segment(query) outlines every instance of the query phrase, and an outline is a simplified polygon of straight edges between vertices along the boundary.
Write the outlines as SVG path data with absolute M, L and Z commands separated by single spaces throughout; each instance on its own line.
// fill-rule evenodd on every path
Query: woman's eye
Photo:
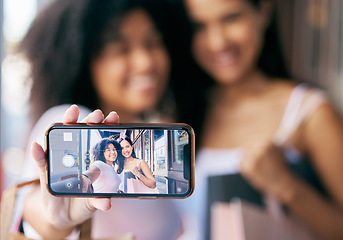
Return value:
M 242 14 L 240 13 L 234 13 L 226 15 L 222 18 L 223 23 L 224 22 L 232 22 L 238 19 Z
M 128 53 L 129 51 L 129 49 L 127 45 L 122 43 L 114 43 L 110 44 L 106 47 L 105 48 L 103 52 L 103 55 L 107 56 L 111 56 L 124 55 Z

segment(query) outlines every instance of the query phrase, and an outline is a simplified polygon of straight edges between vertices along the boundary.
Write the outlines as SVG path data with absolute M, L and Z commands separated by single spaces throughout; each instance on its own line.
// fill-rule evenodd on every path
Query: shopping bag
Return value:
M 211 240 L 218 240 L 230 239 L 237 240 L 253 240 L 257 239 L 270 240 L 291 240 L 295 239 L 308 240 L 317 240 L 313 233 L 308 230 L 304 225 L 295 218 L 291 216 L 281 216 L 277 217 L 273 216 L 268 212 L 260 207 L 237 199 L 235 199 L 230 203 L 218 202 L 213 204 L 211 208 Z
M 158 194 L 159 192 L 157 188 L 158 187 L 152 188 L 150 188 L 147 186 L 140 180 L 136 178 L 130 178 L 128 179 L 127 180 L 127 192 L 130 193 L 139 193 L 154 194 Z

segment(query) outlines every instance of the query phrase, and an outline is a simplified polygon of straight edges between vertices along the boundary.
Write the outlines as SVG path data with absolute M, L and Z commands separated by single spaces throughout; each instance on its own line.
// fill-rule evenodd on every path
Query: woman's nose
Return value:
M 131 65 L 133 69 L 133 72 L 138 73 L 148 73 L 152 71 L 153 67 L 153 57 L 151 53 L 145 49 L 136 49 L 132 54 L 131 61 Z
M 224 30 L 220 25 L 216 26 L 213 26 L 208 29 L 207 36 L 207 43 L 208 49 L 214 52 L 219 52 L 225 50 L 227 43 L 225 35 Z

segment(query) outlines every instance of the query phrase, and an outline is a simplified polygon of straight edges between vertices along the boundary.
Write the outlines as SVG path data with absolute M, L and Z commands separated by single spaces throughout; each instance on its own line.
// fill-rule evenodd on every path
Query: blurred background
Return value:
M 288 68 L 295 79 L 311 82 L 325 89 L 338 109 L 343 115 L 343 0 L 276 0 L 276 5 L 280 27 L 280 36 Z M 0 44 L 1 73 L 0 77 L 1 103 L 1 111 L 0 180 L 1 191 L 17 181 L 22 173 L 22 169 L 28 134 L 33 124 L 30 120 L 29 115 L 30 79 L 28 78 L 29 66 L 16 52 L 16 47 L 26 32 L 31 22 L 37 13 L 49 0 L 0 0 L 0 30 L 1 34 Z

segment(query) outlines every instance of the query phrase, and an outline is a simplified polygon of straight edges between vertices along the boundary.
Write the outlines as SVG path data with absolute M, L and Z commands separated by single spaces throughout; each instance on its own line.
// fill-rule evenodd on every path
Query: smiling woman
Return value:
M 103 139 L 94 146 L 93 153 L 93 161 L 88 170 L 82 173 L 87 176 L 93 185 L 95 193 L 118 193 L 119 187 L 121 181 L 117 173 L 114 168 L 114 164 L 117 160 L 117 158 L 121 158 L 121 156 L 118 156 L 117 149 L 119 150 L 120 147 L 118 143 L 113 140 L 107 139 Z
M 118 114 L 122 122 L 152 121 L 158 122 L 174 118 L 173 100 L 169 91 L 170 62 L 165 39 L 168 16 L 167 5 L 159 1 L 149 0 L 72 0 L 56 0 L 48 4 L 37 16 L 19 48 L 30 63 L 32 80 L 31 101 L 35 125 L 29 139 L 29 143 L 36 141 L 43 146 L 45 129 L 55 122 L 60 122 L 66 112 L 65 122 L 74 121 L 73 116 L 84 118 L 94 109 L 102 109 L 104 114 L 109 116 L 106 121 L 118 120 Z M 92 238 L 108 238 L 128 232 L 134 232 L 137 239 L 174 239 L 181 231 L 181 221 L 173 203 L 166 201 L 154 201 L 154 205 L 147 201 L 112 199 L 104 208 L 102 204 L 90 206 L 88 200 L 76 205 L 72 205 L 79 200 L 71 198 L 56 198 L 48 195 L 44 187 L 36 187 L 25 199 L 23 218 L 24 226 L 33 226 L 24 229 L 25 233 L 33 238 L 41 237 L 51 239 L 52 236 L 61 239 L 69 235 L 78 224 L 88 218 L 93 217 Z M 101 177 L 101 168 L 113 170 L 114 150 L 110 144 L 103 155 L 105 162 L 95 161 L 90 168 L 94 170 L 91 174 L 95 184 Z M 39 175 L 34 165 L 35 160 L 28 150 L 25 177 L 35 178 Z M 91 121 L 102 122 L 104 118 L 100 111 L 95 110 L 90 116 Z M 79 109 L 75 106 L 69 107 L 73 103 L 79 104 Z M 107 212 L 95 211 L 95 209 L 108 210 Z M 57 214 L 55 209 L 65 209 Z M 75 218 L 70 217 L 72 213 L 76 213 Z M 37 212 L 45 212 L 37 217 Z M 110 203 L 114 207 L 109 211 Z
M 341 239 L 343 235 L 343 195 L 340 184 L 343 180 L 341 173 L 343 169 L 343 126 L 342 119 L 337 110 L 321 90 L 295 81 L 288 76 L 282 57 L 276 33 L 275 15 L 273 13 L 273 0 L 184 0 L 193 28 L 192 54 L 197 63 L 212 79 L 212 87 L 205 90 L 203 95 L 195 95 L 195 99 L 205 99 L 207 108 L 200 107 L 199 111 L 206 112 L 205 118 L 193 118 L 202 128 L 196 134 L 201 136 L 197 158 L 197 192 L 189 198 L 190 202 L 187 209 L 193 211 L 195 221 L 199 224 L 199 229 L 207 231 L 200 232 L 200 236 L 209 239 L 213 236 L 213 226 L 211 211 L 214 201 L 231 202 L 235 197 L 259 206 L 263 209 L 277 210 L 280 217 L 284 214 L 296 217 L 311 233 L 322 239 Z M 259 221 L 256 220 L 254 228 L 259 229 Z M 282 212 L 287 208 L 287 213 Z
M 139 114 L 147 109 L 153 108 L 161 97 L 166 86 L 169 73 L 169 59 L 160 34 L 145 11 L 138 9 L 131 12 L 122 19 L 117 33 L 105 32 L 105 37 L 109 37 L 110 34 L 114 35 L 114 39 L 106 39 L 108 42 L 93 61 L 92 68 L 93 83 L 100 96 L 100 104 L 105 112 L 109 112 L 112 108 L 121 113 L 121 118 L 125 120 L 126 114 Z M 111 27 L 108 31 L 114 31 Z M 107 106 L 112 106 L 109 110 Z
M 46 11 L 40 12 L 20 45 L 20 49 L 29 60 L 32 68 L 31 72 L 33 81 L 31 100 L 34 115 L 36 120 L 45 110 L 53 106 L 65 103 L 71 103 L 81 104 L 92 109 L 100 108 L 107 114 L 114 109 L 120 114 L 122 121 L 127 122 L 140 119 L 149 112 L 157 112 L 161 110 L 168 98 L 165 94 L 168 84 L 170 63 L 168 53 L 165 47 L 165 40 L 161 34 L 166 28 L 165 20 L 156 22 L 155 18 L 161 18 L 163 13 L 158 10 L 161 6 L 153 1 L 149 2 L 131 1 L 109 1 L 101 5 L 96 1 L 89 0 L 79 4 L 66 1 L 60 2 L 54 2 L 46 7 Z M 68 8 L 72 11 L 74 15 L 69 15 L 63 11 Z M 44 44 L 41 44 L 43 31 L 45 39 Z M 67 22 L 69 27 L 62 23 Z M 55 11 L 49 12 L 53 7 Z M 50 23 L 49 27 L 45 22 Z M 170 109 L 169 114 L 174 110 Z
M 131 171 L 143 184 L 149 188 L 154 189 L 156 188 L 156 181 L 147 163 L 141 159 L 137 159 L 134 151 L 132 142 L 129 137 L 125 136 L 126 137 L 119 138 L 117 141 L 120 145 L 122 149 L 121 155 L 125 158 L 125 160 L 122 165 L 123 166 L 119 166 L 119 169 L 121 169 L 119 173 L 127 171 Z

